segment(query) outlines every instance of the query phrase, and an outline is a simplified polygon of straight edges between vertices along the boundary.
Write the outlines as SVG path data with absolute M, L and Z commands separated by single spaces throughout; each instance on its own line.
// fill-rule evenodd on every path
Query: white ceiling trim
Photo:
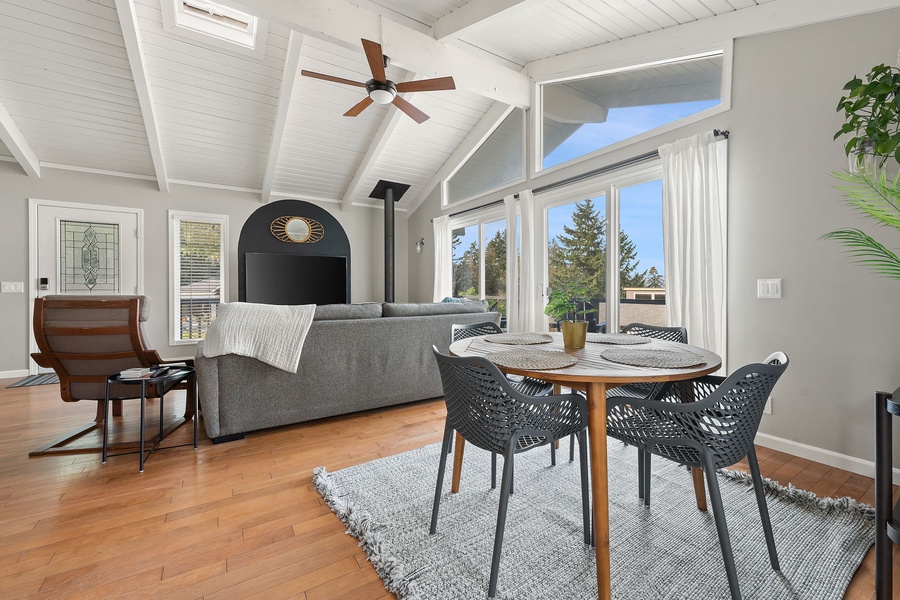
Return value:
M 436 21 L 432 28 L 432 34 L 435 39 L 443 42 L 457 39 L 463 35 L 466 30 L 476 25 L 483 24 L 501 15 L 507 17 L 516 11 L 521 10 L 535 4 L 541 3 L 545 0 L 471 0 L 471 1 Z
M 527 65 L 526 72 L 537 82 L 586 74 L 618 64 L 624 64 L 646 57 L 732 38 L 746 37 L 893 8 L 900 7 L 900 0 L 862 0 L 851 2 L 844 0 L 778 0 L 759 5 L 640 35 L 611 42 L 532 62 Z
M 24 136 L 16 125 L 11 116 L 2 104 L 0 104 L 0 138 L 12 153 L 15 160 L 25 171 L 30 176 L 40 177 L 40 162 Z
M 41 165 L 44 169 L 56 169 L 93 174 L 151 181 L 156 181 L 156 177 L 154 176 L 126 172 L 101 169 L 64 164 L 49 162 L 42 162 Z
M 383 50 L 397 66 L 427 76 L 453 76 L 458 88 L 521 108 L 529 108 L 531 81 L 528 76 L 462 50 L 444 44 L 421 32 L 359 7 L 346 0 L 219 0 L 224 4 L 279 22 L 292 29 L 325 37 L 334 42 L 361 51 L 360 39 L 368 39 L 380 42 Z
M 362 183 L 374 167 L 380 155 L 389 141 L 401 119 L 406 118 L 405 114 L 399 110 L 393 110 L 388 112 L 378 129 L 345 192 L 341 202 L 343 211 L 349 209 L 353 203 L 353 198 L 361 191 L 360 187 Z M 409 73 L 410 79 L 415 79 L 415 73 Z
M 147 69 L 142 47 L 134 0 L 115 0 L 116 8 L 118 14 L 129 62 L 143 120 L 150 152 L 159 188 L 163 192 L 169 192 L 169 182 L 165 165 L 159 131 L 147 73 Z
M 282 79 L 276 107 L 276 117 L 272 133 L 269 153 L 261 190 L 261 202 L 266 203 L 270 202 L 271 191 L 283 138 L 285 125 L 290 107 L 293 88 L 298 74 L 303 35 L 291 30 L 283 71 Z
M 413 213 L 442 181 L 451 177 L 480 146 L 509 114 L 513 108 L 498 102 L 490 107 L 483 117 L 451 155 L 444 164 L 422 189 L 417 197 L 408 207 L 409 214 Z

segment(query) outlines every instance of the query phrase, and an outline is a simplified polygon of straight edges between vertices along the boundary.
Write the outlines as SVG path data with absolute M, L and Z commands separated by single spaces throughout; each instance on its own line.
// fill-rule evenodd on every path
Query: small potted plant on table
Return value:
M 588 291 L 586 287 L 574 283 L 552 291 L 548 298 L 548 303 L 544 312 L 559 322 L 563 336 L 564 346 L 571 349 L 577 349 L 584 348 L 585 344 L 588 322 L 577 317 L 596 312 L 588 302 Z

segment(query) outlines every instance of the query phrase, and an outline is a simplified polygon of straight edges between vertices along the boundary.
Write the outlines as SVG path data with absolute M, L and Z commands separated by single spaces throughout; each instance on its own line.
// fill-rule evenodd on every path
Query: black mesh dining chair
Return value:
M 715 470 L 732 465 L 747 457 L 772 567 L 778 572 L 780 568 L 756 454 L 753 444 L 767 400 L 775 384 L 788 366 L 788 358 L 784 353 L 775 352 L 762 363 L 745 365 L 727 377 L 707 376 L 679 383 L 679 387 L 691 386 L 696 401 L 687 403 L 641 399 L 627 396 L 607 398 L 607 435 L 644 450 L 647 461 L 644 471 L 645 504 L 649 507 L 650 471 L 650 455 L 656 455 L 686 466 L 702 469 L 706 476 L 717 530 L 732 598 L 741 599 L 732 549 L 725 519 L 723 504 Z
M 588 493 L 588 470 L 586 441 L 587 407 L 585 399 L 577 394 L 535 397 L 520 394 L 494 364 L 482 357 L 452 357 L 441 353 L 433 346 L 442 381 L 447 412 L 430 527 L 430 535 L 436 531 L 449 445 L 453 431 L 458 432 L 469 444 L 504 456 L 504 462 L 489 582 L 488 597 L 494 597 L 496 593 L 500 559 L 514 466 L 514 455 L 551 443 L 559 438 L 575 433 L 579 442 L 584 543 L 591 544 L 591 524 Z
M 496 323 L 488 321 L 474 324 L 453 324 L 451 330 L 451 341 L 454 342 L 473 337 L 503 333 L 503 331 Z M 529 377 L 516 376 L 506 376 L 511 385 L 520 393 L 530 396 L 544 396 L 550 394 L 553 390 L 553 384 Z M 491 489 L 496 489 L 497 467 L 497 454 L 492 452 Z M 551 465 L 556 466 L 556 446 L 554 442 L 551 446 Z M 572 444 L 570 461 L 574 461 L 574 446 Z M 449 452 L 453 448 L 447 448 Z
M 681 401 L 677 394 L 672 393 L 673 389 L 677 391 L 672 382 L 654 382 L 652 383 L 636 383 L 624 385 L 609 391 L 607 396 L 626 396 L 650 400 L 667 399 L 671 401 Z M 689 342 L 686 328 L 677 326 L 659 326 L 634 322 L 624 327 L 621 331 L 626 334 L 686 344 Z M 647 475 L 644 470 L 648 468 L 648 457 L 639 446 L 638 451 L 638 478 L 639 498 L 649 500 L 649 490 L 645 490 L 643 485 Z M 570 461 L 574 459 L 570 454 Z

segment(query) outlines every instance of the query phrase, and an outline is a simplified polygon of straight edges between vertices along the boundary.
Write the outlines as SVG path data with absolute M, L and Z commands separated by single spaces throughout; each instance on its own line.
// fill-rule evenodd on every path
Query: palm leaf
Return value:
M 823 235 L 821 239 L 829 239 L 834 240 L 846 247 L 846 252 L 855 258 L 855 262 L 863 265 L 882 275 L 892 278 L 900 279 L 900 258 L 876 240 L 859 229 L 841 229 Z
M 900 230 L 900 173 L 890 181 L 884 170 L 862 164 L 859 173 L 837 172 L 833 175 L 847 185 L 837 186 L 847 197 L 847 202 L 884 226 L 889 226 Z

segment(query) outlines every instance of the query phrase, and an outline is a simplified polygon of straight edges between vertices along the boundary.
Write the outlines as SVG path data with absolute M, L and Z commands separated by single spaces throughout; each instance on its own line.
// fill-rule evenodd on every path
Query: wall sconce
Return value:
M 421 253 L 422 249 L 425 244 L 425 242 L 424 238 L 421 238 L 421 239 L 415 242 L 416 251 L 417 253 Z

